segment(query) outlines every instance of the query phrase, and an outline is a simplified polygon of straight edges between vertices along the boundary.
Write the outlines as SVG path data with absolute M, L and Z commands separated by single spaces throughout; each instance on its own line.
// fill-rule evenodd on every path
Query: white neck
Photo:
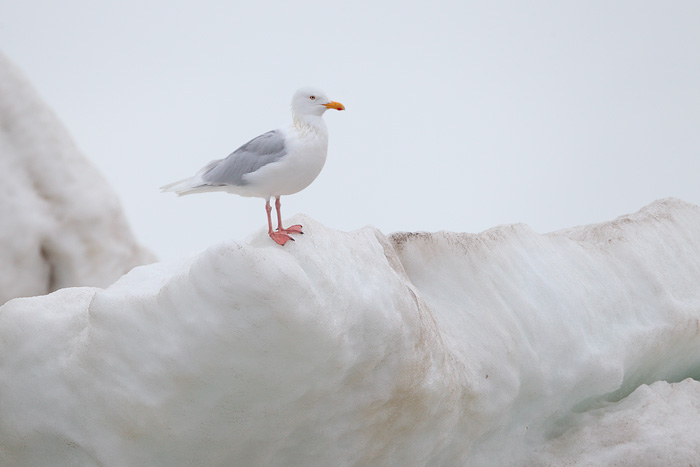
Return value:
M 293 113 L 293 126 L 299 133 L 304 134 L 311 132 L 318 133 L 325 136 L 327 135 L 327 127 L 321 115 L 311 115 L 307 114 L 301 116 Z

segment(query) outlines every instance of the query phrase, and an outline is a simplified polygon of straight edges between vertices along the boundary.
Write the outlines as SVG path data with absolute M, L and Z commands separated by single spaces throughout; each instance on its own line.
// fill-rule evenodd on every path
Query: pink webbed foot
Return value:
M 283 246 L 289 240 L 294 241 L 294 240 L 291 236 L 284 232 L 278 231 L 272 231 L 274 232 L 269 232 L 269 236 L 278 244 Z
M 288 234 L 303 234 L 302 227 L 301 225 L 294 225 L 287 228 L 278 228 L 277 230 L 278 232 L 282 232 Z

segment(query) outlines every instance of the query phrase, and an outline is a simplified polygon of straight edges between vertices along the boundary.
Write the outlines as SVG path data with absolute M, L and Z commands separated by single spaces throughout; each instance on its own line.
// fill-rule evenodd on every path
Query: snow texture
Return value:
M 101 175 L 82 156 L 63 127 L 20 74 L 4 57 L 0 54 L 0 201 L 0 304 L 14 297 L 44 294 L 63 287 L 83 285 L 107 286 L 134 266 L 153 261 L 153 256 L 136 243 L 128 226 L 117 199 Z
M 221 243 L 188 260 L 137 267 L 108 288 L 67 288 L 46 296 L 14 299 L 0 308 L 0 465 L 100 465 L 104 466 L 205 465 L 341 466 L 360 465 L 430 466 L 597 465 L 687 465 L 700 459 L 700 235 L 700 208 L 677 200 L 663 200 L 612 222 L 541 235 L 524 225 L 500 226 L 482 233 L 399 233 L 387 237 L 370 227 L 350 233 L 331 230 L 302 215 L 291 220 L 304 225 L 306 233 L 284 247 L 276 246 L 262 230 L 247 241 Z

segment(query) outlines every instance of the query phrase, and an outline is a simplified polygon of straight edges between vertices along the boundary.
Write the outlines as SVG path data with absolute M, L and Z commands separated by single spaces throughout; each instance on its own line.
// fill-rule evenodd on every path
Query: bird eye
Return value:
M 309 100 L 315 100 L 316 98 L 316 97 L 312 95 L 313 96 L 308 97 L 311 99 Z

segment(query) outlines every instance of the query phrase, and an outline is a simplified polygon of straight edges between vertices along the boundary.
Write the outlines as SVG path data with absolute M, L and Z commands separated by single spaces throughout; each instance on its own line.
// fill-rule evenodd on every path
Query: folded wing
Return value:
M 203 182 L 210 186 L 232 185 L 243 186 L 247 183 L 244 176 L 254 172 L 266 165 L 279 160 L 287 153 L 284 136 L 280 130 L 273 130 L 257 137 L 240 147 L 226 158 L 212 163 L 205 168 L 201 176 Z

